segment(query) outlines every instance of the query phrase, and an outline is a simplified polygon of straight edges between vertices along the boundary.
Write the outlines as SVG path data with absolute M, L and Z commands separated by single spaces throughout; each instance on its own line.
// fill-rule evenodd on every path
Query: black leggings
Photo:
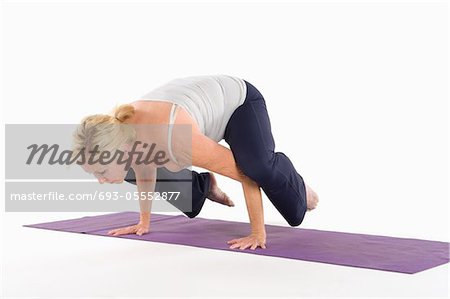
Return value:
M 179 195 L 176 200 L 166 200 L 171 204 L 181 211 L 190 218 L 193 218 L 199 214 L 202 208 L 209 190 L 210 184 L 210 176 L 209 172 L 199 173 L 188 169 L 184 169 L 178 172 L 172 172 L 163 167 L 157 169 L 157 178 L 154 192 L 178 192 Z M 136 185 L 135 173 L 132 168 L 130 168 L 124 180 L 128 182 Z M 188 196 L 188 192 L 192 192 L 192 196 Z M 189 185 L 191 181 L 193 185 Z
M 265 101 L 261 93 L 251 84 L 244 80 L 247 87 L 247 92 L 245 102 L 234 111 L 226 127 L 224 139 L 229 145 L 237 165 L 242 172 L 257 183 L 262 189 L 274 206 L 291 226 L 297 226 L 302 223 L 307 209 L 306 198 L 306 188 L 302 177 L 298 174 L 289 158 L 283 152 L 275 152 L 275 143 L 272 135 L 270 122 Z M 185 169 L 178 173 L 171 172 L 164 168 L 159 168 L 157 175 L 156 192 L 167 191 L 174 191 L 175 185 L 157 184 L 160 178 L 164 179 L 182 177 L 186 178 L 187 172 L 192 172 L 192 212 L 182 212 L 192 219 L 199 214 L 204 203 L 210 184 L 210 176 L 208 172 L 199 173 Z M 125 180 L 133 184 L 134 173 L 131 168 Z M 163 188 L 168 188 L 170 186 L 171 190 L 159 190 Z

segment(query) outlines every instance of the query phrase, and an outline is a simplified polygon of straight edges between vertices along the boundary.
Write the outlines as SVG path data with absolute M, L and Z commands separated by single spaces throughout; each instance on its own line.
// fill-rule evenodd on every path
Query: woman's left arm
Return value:
M 236 180 L 242 183 L 245 198 L 251 226 L 251 233 L 248 237 L 232 240 L 227 243 L 231 244 L 231 248 L 247 249 L 246 248 L 254 249 L 259 246 L 265 248 L 266 235 L 264 223 L 264 217 L 261 192 L 258 184 L 248 177 L 243 174 L 238 168 L 231 150 L 210 139 L 202 134 L 199 133 L 192 136 L 192 162 L 193 166 L 201 167 Z
M 235 239 L 228 241 L 228 244 L 231 244 L 230 248 L 232 249 L 236 248 L 243 249 L 250 248 L 252 251 L 258 247 L 265 248 L 266 238 L 266 233 L 264 223 L 264 217 L 262 200 L 261 191 L 259 185 L 251 179 L 242 181 L 242 183 L 246 204 L 251 226 L 251 234 L 248 236 L 243 238 Z

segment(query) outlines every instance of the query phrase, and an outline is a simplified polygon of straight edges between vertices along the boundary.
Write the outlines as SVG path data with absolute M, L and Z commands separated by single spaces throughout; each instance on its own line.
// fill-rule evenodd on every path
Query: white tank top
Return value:
M 210 138 L 218 142 L 223 139 L 226 126 L 236 108 L 243 104 L 246 96 L 246 85 L 243 79 L 226 75 L 211 75 L 207 76 L 193 76 L 174 79 L 160 86 L 141 97 L 141 100 L 165 101 L 177 104 L 185 109 L 194 119 L 197 123 L 201 132 Z

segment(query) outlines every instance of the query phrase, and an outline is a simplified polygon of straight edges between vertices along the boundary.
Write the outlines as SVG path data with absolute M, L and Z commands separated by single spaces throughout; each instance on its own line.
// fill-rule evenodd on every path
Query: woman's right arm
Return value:
M 156 178 L 156 168 L 150 166 L 146 166 L 141 168 L 137 167 L 132 169 L 135 171 L 137 188 L 139 193 L 140 215 L 140 219 L 138 224 L 130 226 L 124 227 L 119 228 L 111 230 L 106 234 L 116 236 L 129 234 L 133 234 L 142 235 L 148 233 L 150 229 L 150 215 L 152 199 L 148 199 L 148 193 L 153 194 L 155 188 Z M 143 194 L 144 199 L 140 199 L 142 194 Z
M 149 165 L 142 165 L 142 167 L 137 167 L 134 169 L 136 176 L 136 182 L 139 196 L 140 212 L 140 223 L 149 226 L 150 222 L 152 199 L 147 198 L 153 195 L 155 188 L 157 173 L 157 168 Z

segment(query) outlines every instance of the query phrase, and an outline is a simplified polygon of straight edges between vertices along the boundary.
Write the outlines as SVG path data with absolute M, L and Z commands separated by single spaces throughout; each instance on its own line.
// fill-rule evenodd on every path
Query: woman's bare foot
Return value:
M 227 194 L 225 193 L 218 187 L 217 182 L 213 173 L 211 172 L 210 171 L 210 176 L 211 178 L 210 183 L 210 187 L 209 192 L 206 197 L 211 200 L 218 203 L 232 207 L 234 205 L 233 201 L 229 198 Z
M 310 189 L 312 188 L 306 184 L 305 184 L 307 196 L 307 211 L 310 211 L 316 208 L 318 204 L 319 200 L 319 198 L 317 194 L 314 190 Z

